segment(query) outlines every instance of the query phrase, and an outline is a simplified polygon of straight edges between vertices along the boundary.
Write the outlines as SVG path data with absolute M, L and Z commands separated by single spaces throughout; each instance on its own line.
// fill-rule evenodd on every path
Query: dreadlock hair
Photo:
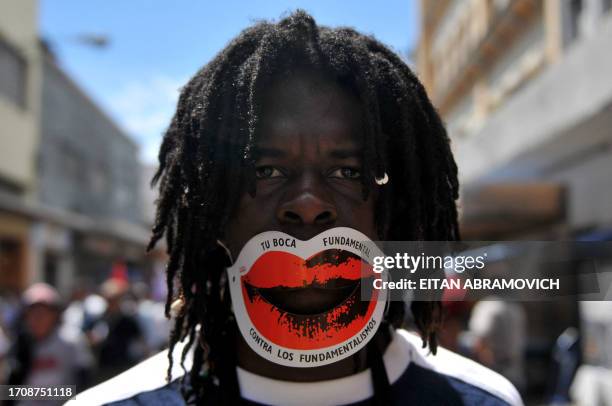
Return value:
M 458 197 L 457 169 L 443 125 L 417 77 L 398 56 L 371 36 L 363 35 L 350 28 L 332 28 L 317 26 L 313 18 L 300 9 L 275 23 L 264 21 L 246 29 L 190 80 L 182 90 L 176 112 L 164 136 L 159 153 L 159 166 L 151 185 L 160 184 L 156 216 L 148 249 L 152 249 L 165 233 L 168 253 L 166 317 L 171 317 L 171 304 L 178 298 L 182 300 L 170 337 L 168 380 L 173 363 L 172 351 L 177 342 L 187 340 L 180 361 L 192 388 L 182 395 L 198 401 L 216 391 L 225 402 L 238 400 L 233 335 L 236 331 L 225 274 L 226 255 L 217 244 L 237 204 L 241 191 L 256 194 L 253 151 L 256 138 L 256 129 L 262 107 L 260 102 L 263 89 L 281 75 L 305 67 L 322 71 L 337 83 L 353 92 L 360 102 L 364 119 L 362 169 L 363 198 L 367 198 L 375 178 L 388 174 L 391 180 L 382 190 L 375 203 L 376 221 L 380 239 L 449 241 L 459 239 L 455 201 Z M 411 310 L 425 346 L 436 352 L 436 332 L 440 319 L 439 301 L 418 301 L 411 304 Z M 385 321 L 396 327 L 404 321 L 404 303 L 392 302 Z M 188 373 L 183 363 L 188 352 L 195 344 L 193 366 Z

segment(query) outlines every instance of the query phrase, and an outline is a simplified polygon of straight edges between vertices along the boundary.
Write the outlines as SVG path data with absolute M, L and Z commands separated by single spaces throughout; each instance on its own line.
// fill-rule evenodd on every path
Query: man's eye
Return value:
M 361 178 L 361 172 L 357 169 L 356 168 L 344 167 L 345 168 L 340 168 L 333 171 L 330 176 L 331 177 L 335 178 L 348 179 L 356 180 Z
M 275 168 L 271 166 L 260 166 L 262 167 L 257 167 L 255 170 L 255 175 L 257 179 L 265 179 L 278 178 L 283 176 L 282 172 Z

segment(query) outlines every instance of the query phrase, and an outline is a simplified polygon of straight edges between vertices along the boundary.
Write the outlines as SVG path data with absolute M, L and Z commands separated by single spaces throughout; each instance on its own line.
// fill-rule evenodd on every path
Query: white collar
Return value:
M 333 380 L 305 383 L 282 381 L 260 376 L 237 367 L 237 376 L 242 398 L 263 404 L 280 405 L 292 405 L 303 404 L 306 398 L 309 405 L 329 405 L 332 398 L 334 404 L 353 403 L 372 397 L 373 389 L 370 370 L 346 377 Z M 167 385 L 165 374 L 168 364 L 168 350 L 161 352 L 119 375 L 81 393 L 71 402 L 71 406 L 99 405 L 129 398 L 139 393 L 158 389 Z M 383 359 L 390 383 L 394 383 L 408 367 L 412 356 L 413 349 L 401 335 L 394 331 L 392 340 L 385 352 Z M 178 342 L 173 351 L 174 362 L 171 375 L 173 381 L 185 374 L 179 362 L 185 342 Z M 192 363 L 193 347 L 185 358 L 185 369 L 190 370 Z
M 237 367 L 238 381 L 242 398 L 258 403 L 274 405 L 301 405 L 308 398 L 308 405 L 328 405 L 332 399 L 334 404 L 348 404 L 357 402 L 373 397 L 373 387 L 370 370 L 368 369 L 353 375 L 337 379 L 315 382 L 295 382 L 276 380 L 258 375 Z M 406 346 L 401 336 L 394 332 L 390 343 L 383 356 L 384 365 L 391 384 L 399 378 L 409 365 L 411 357 L 410 347 Z
M 411 363 L 448 376 L 480 388 L 503 399 L 511 405 L 522 405 L 522 401 L 516 389 L 502 376 L 470 360 L 439 347 L 437 355 L 432 357 L 427 348 L 422 348 L 420 337 L 404 330 L 396 330 L 393 334 L 392 339 L 383 356 L 385 368 L 391 384 L 395 383 Z M 333 404 L 349 404 L 364 400 L 374 396 L 370 370 L 350 376 L 333 380 L 308 383 L 300 383 L 276 380 L 256 375 L 237 367 L 237 372 L 241 395 L 245 399 L 265 404 L 296 405 L 300 404 L 319 405 L 328 405 L 333 398 Z M 70 402 L 71 406 L 98 405 L 129 398 L 141 392 L 150 391 L 166 386 L 165 373 L 168 366 L 168 351 L 163 351 L 123 373 L 97 386 L 77 395 L 76 399 Z M 176 344 L 173 354 L 175 361 L 172 372 L 172 380 L 178 379 L 184 372 L 179 362 L 185 342 Z M 192 362 L 191 351 L 186 357 L 185 368 L 190 370 Z

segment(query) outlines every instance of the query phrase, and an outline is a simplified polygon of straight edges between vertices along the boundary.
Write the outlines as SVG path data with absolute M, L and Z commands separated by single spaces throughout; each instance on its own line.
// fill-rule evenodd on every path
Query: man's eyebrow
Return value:
M 289 155 L 287 151 L 281 148 L 269 147 L 256 147 L 254 150 L 254 155 L 256 159 L 265 158 L 280 158 L 285 157 Z M 335 148 L 327 152 L 327 155 L 332 158 L 339 159 L 361 158 L 362 152 L 360 148 L 354 147 L 348 148 Z

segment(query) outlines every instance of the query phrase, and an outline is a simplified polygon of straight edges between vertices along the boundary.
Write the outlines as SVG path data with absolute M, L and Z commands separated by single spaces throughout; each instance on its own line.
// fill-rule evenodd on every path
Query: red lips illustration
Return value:
M 378 300 L 378 290 L 368 291 L 369 302 L 360 300 L 362 287 L 371 289 L 373 279 L 381 276 L 372 272 L 371 265 L 349 251 L 338 249 L 328 249 L 319 252 L 306 259 L 287 252 L 271 251 L 264 254 L 255 261 L 248 272 L 241 276 L 241 288 L 246 309 L 254 326 L 267 340 L 282 347 L 304 350 L 320 349 L 341 343 L 351 338 L 364 328 L 372 316 Z M 308 298 L 314 298 L 311 304 Z

